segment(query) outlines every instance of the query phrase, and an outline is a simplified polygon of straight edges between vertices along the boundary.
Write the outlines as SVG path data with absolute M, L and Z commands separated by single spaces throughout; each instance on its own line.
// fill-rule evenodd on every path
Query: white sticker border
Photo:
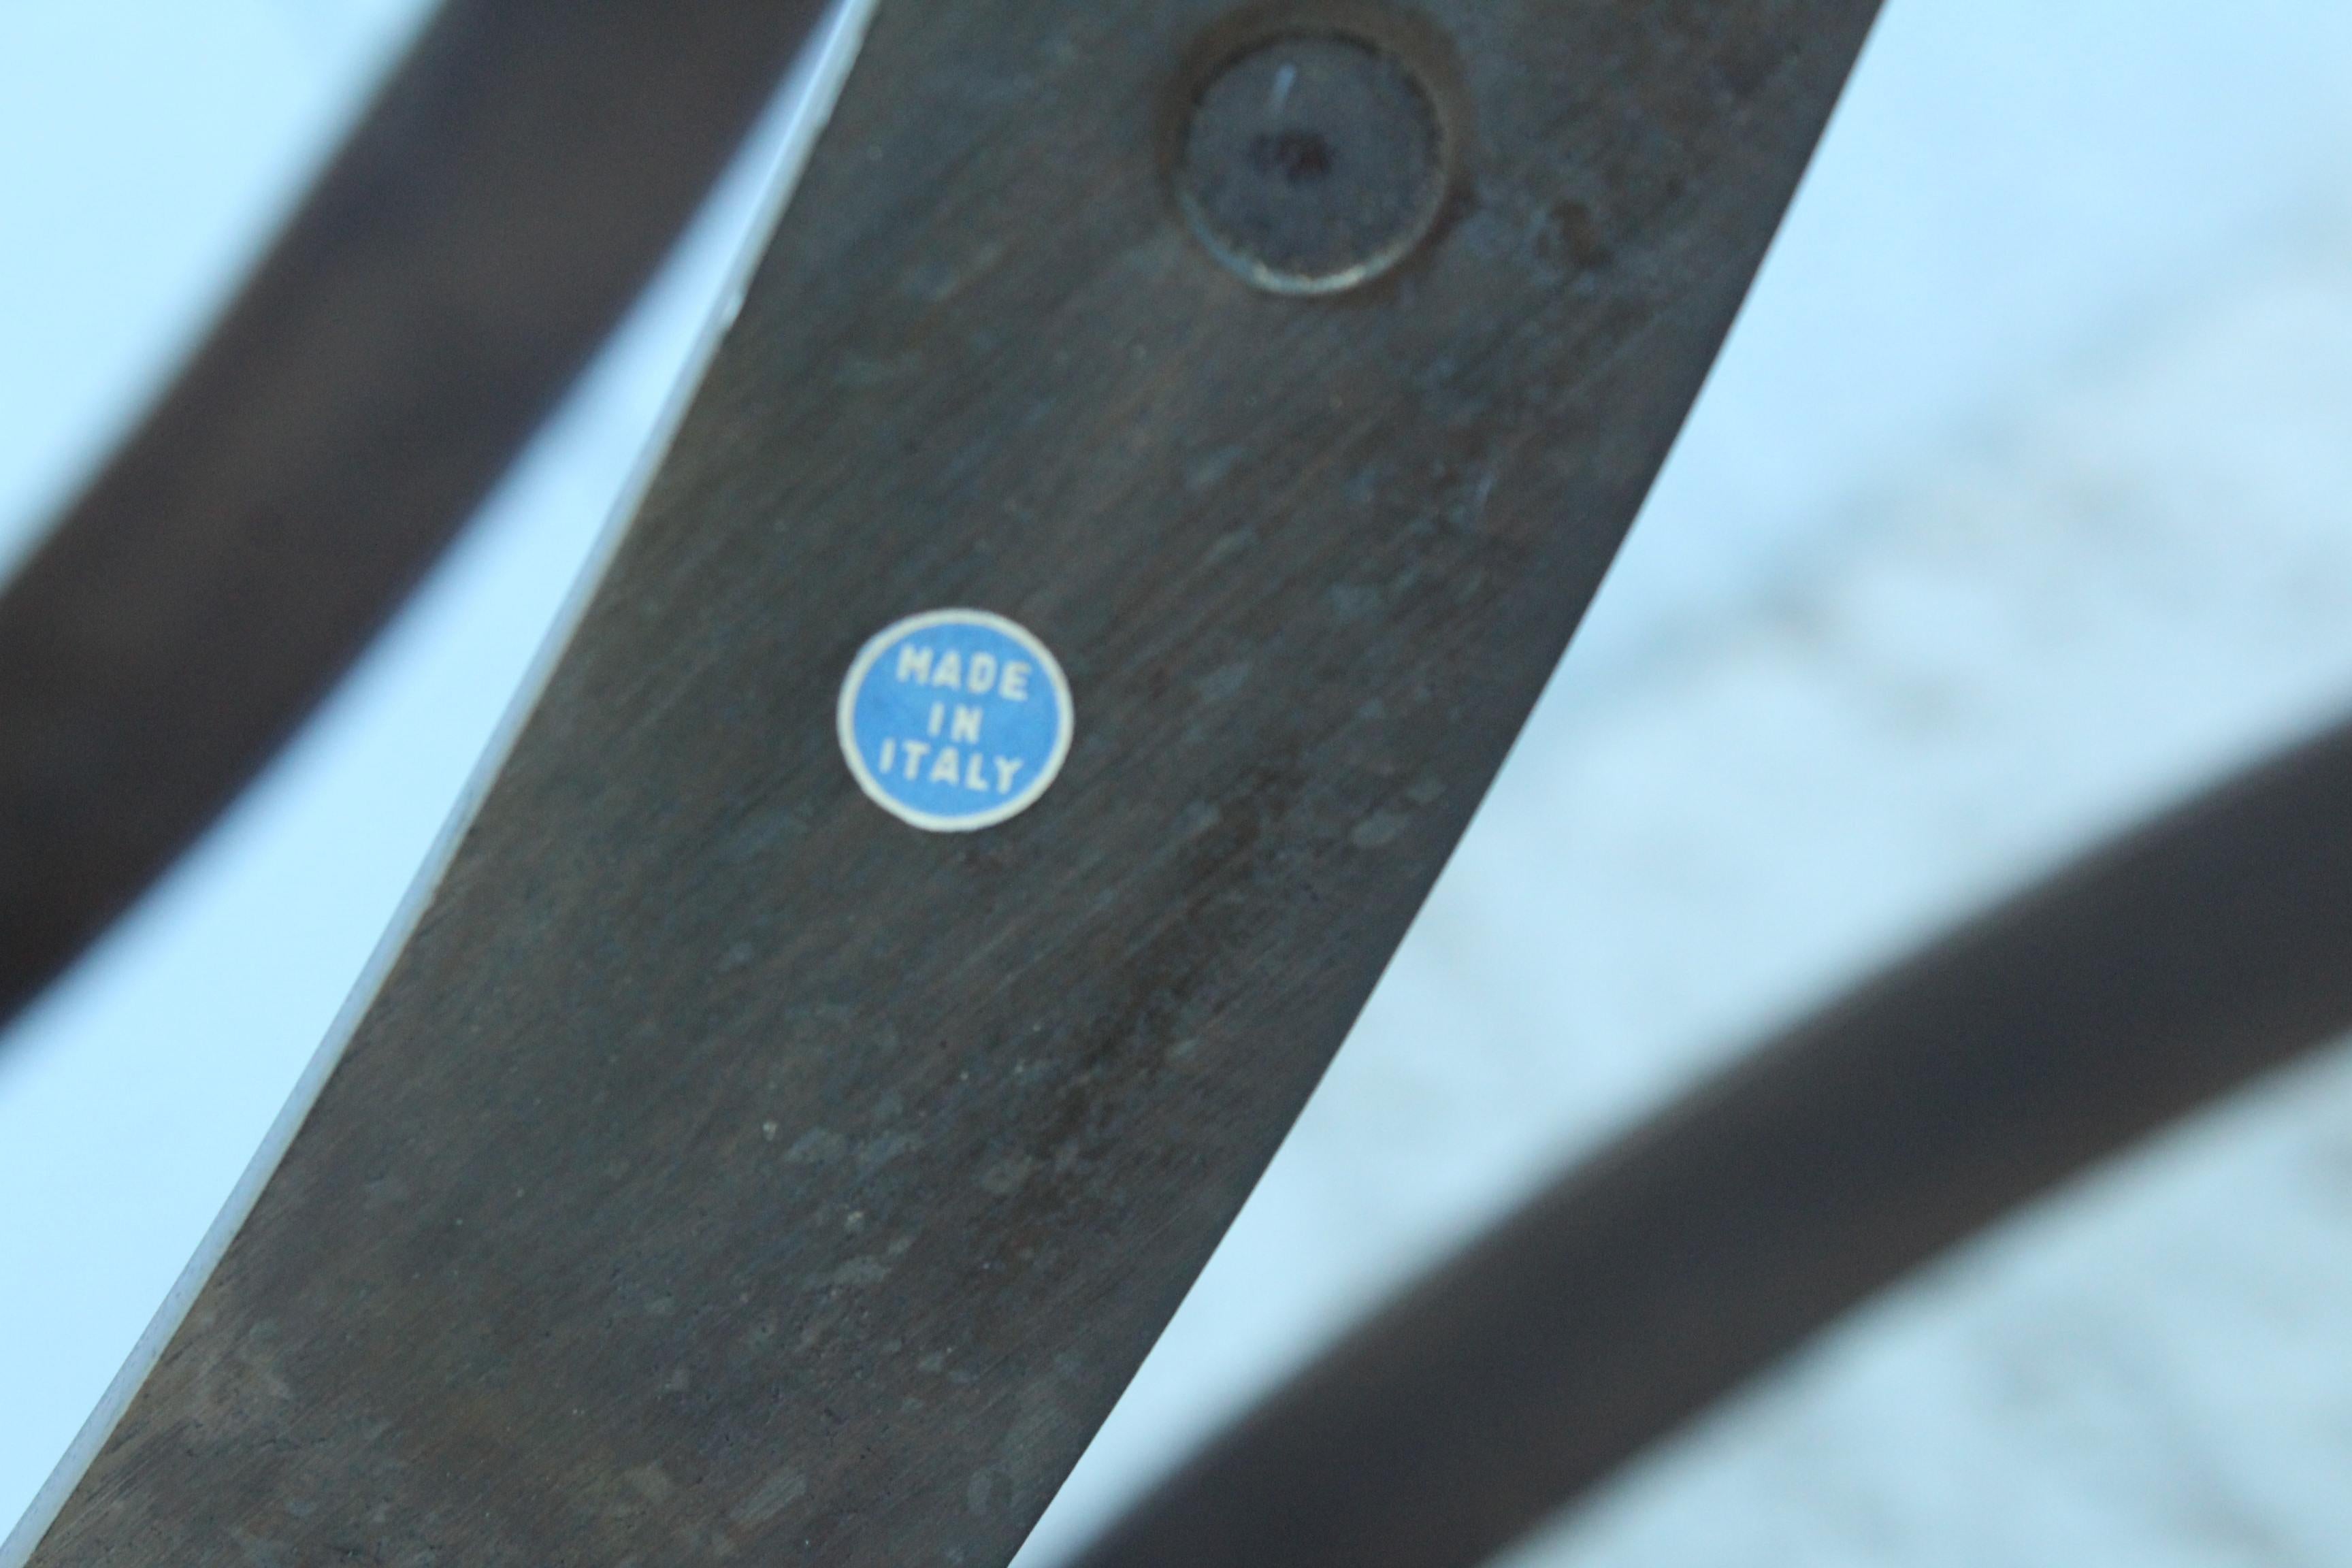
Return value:
M 1066 673 L 1049 648 L 1031 630 L 1000 614 L 972 607 L 947 607 L 910 615 L 887 625 L 865 642 L 844 678 L 836 705 L 836 735 L 849 771 L 863 794 L 894 817 L 921 830 L 939 833 L 972 832 L 1000 824 L 1033 806 L 1057 777 L 1074 741 L 1076 713 Z M 855 705 L 865 678 L 887 647 L 906 636 L 934 626 L 982 624 L 1011 638 L 1036 658 L 1060 706 L 1061 719 L 1051 752 L 1040 770 L 1020 793 L 984 812 L 965 816 L 948 817 L 910 807 L 889 795 L 866 764 L 855 730 Z

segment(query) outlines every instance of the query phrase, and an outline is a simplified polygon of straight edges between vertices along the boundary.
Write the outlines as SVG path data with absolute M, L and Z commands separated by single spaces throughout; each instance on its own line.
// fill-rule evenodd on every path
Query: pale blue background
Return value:
M 1042 1565 L 1198 1433 L 1480 1215 L 1787 1015 L 2127 815 L 2343 708 L 2352 678 L 2352 8 L 2333 0 L 1894 0 L 1738 330 L 1579 645 L 1308 1116 L 1031 1549 Z M 2340 1054 L 2236 1104 L 1924 1279 L 1531 1547 L 1559 1563 L 2200 1565 L 2341 1561 L 2352 1514 L 2352 1069 Z M 582 568 L 718 292 L 773 153 L 772 136 L 443 570 L 271 773 L 0 1050 L 0 1521 L 22 1510 L 195 1246 L 360 973 Z M 0 557 L 22 543 L 167 371 L 418 14 L 415 0 L 0 0 Z

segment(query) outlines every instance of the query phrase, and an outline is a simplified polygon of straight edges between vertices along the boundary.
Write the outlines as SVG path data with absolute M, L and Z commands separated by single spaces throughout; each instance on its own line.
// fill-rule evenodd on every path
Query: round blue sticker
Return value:
M 1003 821 L 1034 805 L 1058 773 L 1071 743 L 1075 713 L 1066 677 L 1050 651 L 1024 626 L 990 612 L 958 608 L 926 612 L 896 622 L 864 645 L 844 681 L 837 711 L 838 734 L 850 771 L 866 795 L 899 819 L 929 831 L 969 831 Z

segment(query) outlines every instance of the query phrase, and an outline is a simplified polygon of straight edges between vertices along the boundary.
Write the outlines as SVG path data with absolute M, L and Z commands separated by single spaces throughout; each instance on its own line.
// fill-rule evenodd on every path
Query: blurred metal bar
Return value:
M 640 289 L 782 78 L 823 7 L 821 0 L 449 0 L 178 382 L 0 595 L 0 1021 L 58 972 L 205 826 L 323 695 L 474 509 Z
M 1979 921 L 1800 1027 L 1554 1185 L 1359 1330 L 1208 1449 L 1082 1558 L 1082 1568 L 1195 1568 L 1203 1563 L 1318 1568 L 1471 1568 L 1889 1282 L 2091 1163 L 2352 1026 L 2352 725 L 2344 726 L 2200 799 Z
M 37 1552 L 37 1564 L 358 1560 L 517 1564 L 742 1560 L 982 1566 L 1008 1559 L 1168 1318 L 1342 1038 L 1550 673 L 1706 374 L 1869 25 L 1873 0 L 1495 0 L 1228 7 L 1217 0 L 887 2 L 729 336 L 559 668 L 298 1136 Z M 862 643 L 904 616 L 954 605 L 1013 616 L 1056 653 L 1076 692 L 1076 738 L 1058 783 L 1029 811 L 979 834 L 919 833 L 862 795 L 835 738 L 836 695 Z M 1243 280 L 1234 253 L 1260 257 L 1280 292 Z

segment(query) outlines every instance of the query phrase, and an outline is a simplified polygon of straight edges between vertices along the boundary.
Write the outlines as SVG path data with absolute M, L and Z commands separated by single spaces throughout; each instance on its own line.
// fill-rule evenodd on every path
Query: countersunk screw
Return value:
M 1265 40 L 1234 57 L 1211 75 L 1194 100 L 1179 144 L 1176 176 L 1178 199 L 1199 237 L 1218 258 L 1260 288 L 1288 294 L 1327 294 L 1356 286 L 1392 268 L 1427 235 L 1443 204 L 1446 163 L 1444 131 L 1429 90 L 1402 60 L 1373 44 L 1347 36 L 1305 33 Z

